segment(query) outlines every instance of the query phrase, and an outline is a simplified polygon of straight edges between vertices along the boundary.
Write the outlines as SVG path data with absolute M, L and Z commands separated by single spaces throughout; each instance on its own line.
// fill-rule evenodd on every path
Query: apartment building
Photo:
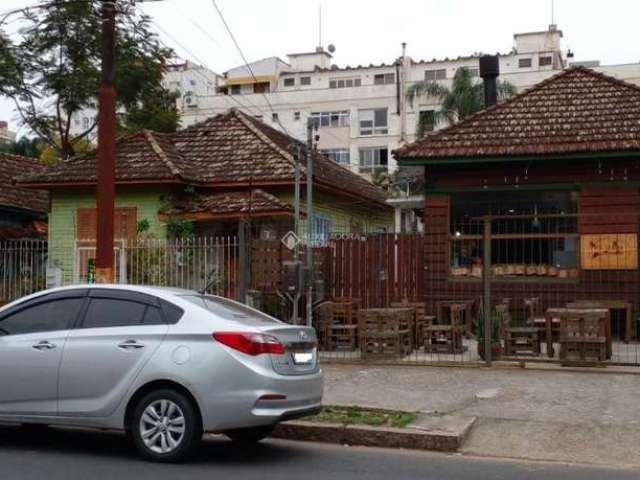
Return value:
M 188 119 L 192 118 L 192 112 L 200 108 L 200 99 L 211 97 L 215 94 L 223 78 L 208 68 L 187 60 L 173 63 L 168 65 L 162 83 L 164 88 L 175 94 L 177 106 L 183 117 Z M 90 107 L 76 113 L 72 118 L 71 130 L 73 134 L 79 134 L 91 128 L 95 123 L 97 116 L 96 104 L 92 104 Z M 89 138 L 97 138 L 97 129 L 94 129 Z
M 331 46 L 310 52 L 289 54 L 286 61 L 275 56 L 227 71 L 214 95 L 197 98 L 197 108 L 182 109 L 182 124 L 186 126 L 233 107 L 238 108 L 301 139 L 306 138 L 306 120 L 312 117 L 319 127 L 319 147 L 338 163 L 366 176 L 379 169 L 393 171 L 397 166 L 390 153 L 394 149 L 415 139 L 417 121 L 422 117 L 428 123 L 440 106 L 434 98 L 419 98 L 412 104 L 406 100 L 406 91 L 413 84 L 424 80 L 437 81 L 449 87 L 457 68 L 466 67 L 477 76 L 479 53 L 452 59 L 413 60 L 402 47 L 398 58 L 390 62 L 376 65 L 338 66 L 333 62 L 335 49 Z M 512 49 L 500 55 L 501 79 L 509 82 L 521 91 L 568 67 L 574 60 L 572 53 L 562 47 L 563 34 L 554 24 L 548 30 L 515 34 Z M 611 75 L 640 83 L 640 64 L 604 66 L 597 69 Z M 443 127 L 432 123 L 427 129 Z
M 9 131 L 9 126 L 7 121 L 0 121 L 0 143 L 4 143 L 14 141 L 16 137 L 16 133 L 10 130 Z

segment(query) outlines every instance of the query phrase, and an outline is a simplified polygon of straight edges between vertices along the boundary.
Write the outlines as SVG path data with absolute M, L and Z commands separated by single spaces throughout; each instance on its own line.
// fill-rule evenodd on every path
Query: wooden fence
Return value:
M 359 299 L 363 308 L 388 307 L 393 302 L 405 300 L 414 302 L 424 300 L 424 255 L 423 236 L 415 234 L 374 234 L 365 236 L 353 235 L 340 235 L 331 237 L 327 248 L 329 253 L 324 258 L 331 263 L 325 270 L 329 273 L 326 282 L 327 292 L 332 299 L 345 297 Z

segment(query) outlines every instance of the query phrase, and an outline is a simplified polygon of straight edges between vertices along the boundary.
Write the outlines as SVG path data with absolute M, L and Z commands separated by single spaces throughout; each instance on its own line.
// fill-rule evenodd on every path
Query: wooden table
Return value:
M 553 323 L 559 323 L 559 318 L 563 315 L 570 313 L 599 313 L 606 317 L 605 324 L 605 332 L 607 340 L 607 358 L 610 359 L 612 354 L 612 349 L 611 326 L 609 316 L 609 310 L 605 308 L 561 308 L 548 308 L 545 313 L 545 325 L 546 335 L 547 355 L 549 358 L 553 358 L 555 353 L 552 335 L 553 329 L 552 327 Z
M 621 300 L 578 300 L 567 304 L 567 308 L 604 308 L 610 310 L 625 310 L 625 329 L 623 341 L 626 343 L 636 339 L 636 329 L 634 323 L 634 306 L 632 302 Z M 609 328 L 611 331 L 611 327 L 609 324 Z
M 473 307 L 476 300 L 448 300 L 444 301 L 436 301 L 437 319 L 438 324 L 449 324 L 447 311 L 453 306 L 460 306 L 464 311 L 464 335 L 471 335 L 473 332 Z

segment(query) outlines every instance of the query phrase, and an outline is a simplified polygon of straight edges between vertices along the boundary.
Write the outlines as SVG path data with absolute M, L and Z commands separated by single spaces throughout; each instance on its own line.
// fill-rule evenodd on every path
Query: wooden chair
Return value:
M 563 364 L 590 364 L 604 362 L 607 357 L 607 342 L 605 326 L 606 316 L 597 311 L 582 310 L 570 310 L 561 316 L 560 321 L 560 359 Z
M 505 346 L 505 356 L 524 355 L 539 356 L 541 352 L 540 347 L 540 339 L 538 327 L 533 326 L 512 326 L 512 320 L 507 302 L 496 306 L 496 313 L 501 319 L 501 328 Z
M 402 356 L 407 355 L 412 351 L 411 332 L 410 326 L 414 314 L 412 309 L 400 308 L 402 309 L 363 309 L 358 312 L 359 341 L 362 358 L 374 356 Z
M 349 302 L 331 302 L 332 306 L 331 320 L 326 330 L 326 347 L 328 351 L 341 350 L 347 350 L 352 351 L 357 349 L 358 332 L 357 317 L 357 304 Z
M 544 313 L 542 310 L 540 301 L 538 297 L 532 297 L 523 299 L 526 324 L 531 327 L 536 327 L 538 330 L 538 335 L 541 342 L 546 340 L 546 321 Z M 559 323 L 554 323 L 552 332 L 553 336 L 553 341 L 557 341 L 559 337 Z
M 413 347 L 417 349 L 423 346 L 424 340 L 424 332 L 426 327 L 434 322 L 436 317 L 431 315 L 426 315 L 426 303 L 422 302 L 410 302 L 407 300 L 391 303 L 391 308 L 409 308 L 413 310 L 414 316 L 411 326 L 412 332 L 412 339 Z
M 450 313 L 448 319 L 440 318 L 438 323 L 433 323 L 427 326 L 424 330 L 424 350 L 428 353 L 447 353 L 452 354 L 464 352 L 464 347 L 462 341 L 463 334 L 465 329 L 465 307 L 462 305 L 451 305 L 449 308 Z

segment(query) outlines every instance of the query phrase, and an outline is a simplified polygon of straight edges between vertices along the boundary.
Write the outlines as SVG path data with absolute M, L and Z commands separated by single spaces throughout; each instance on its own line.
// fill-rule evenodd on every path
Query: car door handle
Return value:
M 44 350 L 48 350 L 55 349 L 56 345 L 48 341 L 41 341 L 31 346 L 35 349 L 40 351 Z
M 139 343 L 135 340 L 127 340 L 117 345 L 119 346 L 117 347 L 124 350 L 135 350 L 139 349 L 144 348 L 143 344 Z

